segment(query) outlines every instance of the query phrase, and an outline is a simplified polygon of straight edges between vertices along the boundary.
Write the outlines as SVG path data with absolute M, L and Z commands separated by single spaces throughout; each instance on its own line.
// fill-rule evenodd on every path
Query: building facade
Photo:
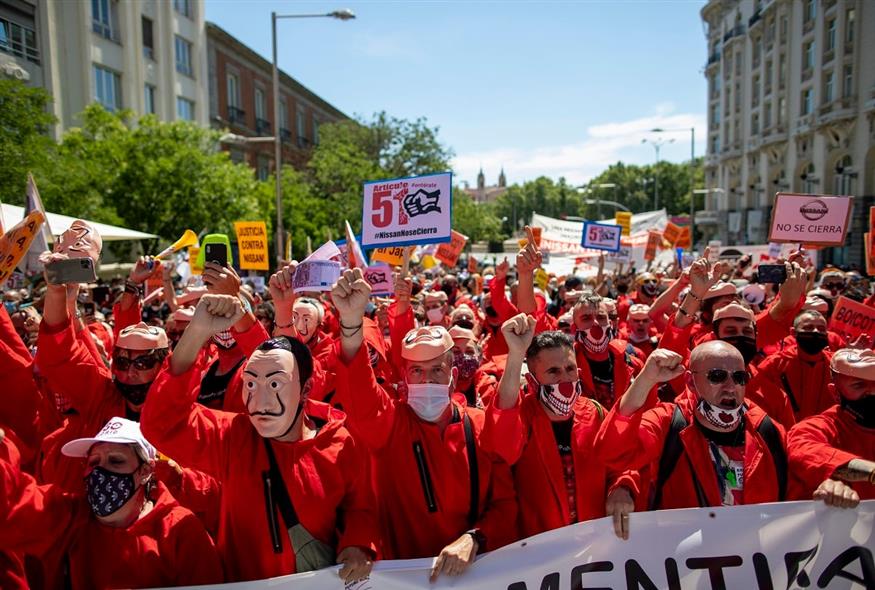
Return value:
M 850 238 L 844 248 L 824 249 L 822 261 L 835 264 L 864 264 L 862 234 L 868 226 L 868 207 L 874 204 L 875 186 L 875 2 L 868 0 L 709 0 L 701 11 L 708 38 L 708 57 L 704 72 L 708 80 L 708 127 L 705 180 L 708 189 L 703 210 L 696 212 L 696 223 L 705 241 L 718 238 L 725 244 L 765 244 L 774 196 L 778 192 L 852 195 L 856 197 Z
M 91 102 L 99 102 L 110 110 L 131 109 L 137 116 L 152 113 L 164 121 L 191 120 L 205 126 L 208 122 L 207 67 L 203 0 L 92 0 L 88 1 L 0 0 L 0 75 L 26 78 L 29 84 L 45 88 L 53 97 L 52 109 L 58 121 L 53 131 L 57 138 L 66 129 L 80 125 L 79 115 Z M 28 73 L 23 77 L 18 68 Z
M 484 203 L 493 202 L 507 190 L 506 176 L 502 167 L 496 185 L 487 186 L 484 172 L 481 167 L 477 177 L 477 186 L 475 190 L 466 186 L 465 192 L 470 195 L 475 202 L 480 203 Z
M 319 142 L 319 125 L 349 118 L 344 113 L 283 72 L 280 72 L 280 119 L 278 127 L 274 121 L 272 82 L 272 63 L 213 23 L 206 23 L 209 82 L 209 122 L 215 128 L 227 130 L 239 139 L 225 144 L 235 162 L 245 161 L 254 168 L 259 179 L 266 179 L 274 167 L 274 145 L 272 141 L 246 141 L 255 138 L 273 137 L 277 126 L 282 139 L 283 161 L 299 168 L 307 161 L 311 148 Z

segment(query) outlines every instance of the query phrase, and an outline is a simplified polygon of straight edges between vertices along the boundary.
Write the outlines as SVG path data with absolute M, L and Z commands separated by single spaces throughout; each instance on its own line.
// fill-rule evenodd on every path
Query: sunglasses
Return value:
M 113 356 L 112 362 L 112 366 L 120 371 L 126 371 L 132 366 L 136 369 L 142 371 L 154 368 L 162 360 L 153 354 L 149 354 L 132 359 L 120 356 Z
M 844 287 L 844 283 L 839 282 L 837 283 L 825 283 L 821 286 L 829 290 L 837 289 L 835 290 L 841 289 Z
M 714 368 L 705 372 L 707 380 L 713 384 L 723 384 L 730 376 L 736 385 L 746 385 L 750 379 L 750 374 L 748 371 L 742 370 L 731 372 L 724 369 Z M 701 372 L 693 372 L 695 373 L 702 373 Z

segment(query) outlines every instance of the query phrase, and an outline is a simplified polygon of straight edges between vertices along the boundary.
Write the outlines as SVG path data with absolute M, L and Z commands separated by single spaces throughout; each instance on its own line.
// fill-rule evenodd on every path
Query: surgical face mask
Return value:
M 870 393 L 856 400 L 849 400 L 840 396 L 840 404 L 843 409 L 849 413 L 860 426 L 871 429 L 875 429 L 875 394 Z
M 541 401 L 547 408 L 555 414 L 561 416 L 568 416 L 582 392 L 582 384 L 579 379 L 573 382 L 569 382 L 545 385 L 539 385 L 538 394 Z
M 473 377 L 480 364 L 480 360 L 478 356 L 474 354 L 462 353 L 454 352 L 453 361 L 453 366 L 457 368 L 459 373 L 458 378 L 463 381 L 467 381 Z
M 811 331 L 807 332 L 797 332 L 795 336 L 797 344 L 802 351 L 810 355 L 813 355 L 818 353 L 828 346 L 828 337 L 826 333 Z
M 757 340 L 753 337 L 742 335 L 736 335 L 732 336 L 727 336 L 720 339 L 734 346 L 741 354 L 746 365 L 752 361 L 758 352 L 756 341 Z
M 126 400 L 135 406 L 142 405 L 145 401 L 148 391 L 151 386 L 152 382 L 133 385 L 120 382 L 117 378 L 113 377 L 113 381 L 116 388 Z
M 109 516 L 121 508 L 135 493 L 134 473 L 122 474 L 111 472 L 96 465 L 86 478 L 87 499 L 88 503 L 95 515 L 103 517 Z
M 426 310 L 426 315 L 429 321 L 433 324 L 437 324 L 442 322 L 445 314 L 441 308 L 434 308 Z
M 237 343 L 230 330 L 224 330 L 214 335 L 212 338 L 214 344 L 221 349 L 225 350 L 229 350 L 235 347 Z
M 422 419 L 428 422 L 435 422 L 450 404 L 449 389 L 449 385 L 445 384 L 423 383 L 425 384 L 407 384 L 407 393 L 408 391 L 407 403 L 416 414 Z
M 697 408 L 700 413 L 711 424 L 716 427 L 724 429 L 728 429 L 736 427 L 740 422 L 745 410 L 744 406 L 741 404 L 734 408 L 730 409 L 718 407 L 711 404 L 702 398 L 700 398 Z
M 588 330 L 577 332 L 577 338 L 583 345 L 585 349 L 589 352 L 597 354 L 604 352 L 607 348 L 610 341 L 613 337 L 613 331 L 611 326 L 602 327 L 601 325 L 596 323 L 591 326 Z

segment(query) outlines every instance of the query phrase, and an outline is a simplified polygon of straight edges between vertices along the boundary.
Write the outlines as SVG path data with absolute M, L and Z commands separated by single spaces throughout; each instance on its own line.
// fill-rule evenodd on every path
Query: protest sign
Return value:
M 713 264 L 719 260 L 720 252 L 723 243 L 719 240 L 711 240 L 708 242 L 709 256 L 709 262 Z
M 468 238 L 459 232 L 451 230 L 451 242 L 439 244 L 435 253 L 435 258 L 448 267 L 454 267 L 457 263 L 460 256 L 464 248 Z
M 293 276 L 293 280 L 292 285 L 294 293 L 305 292 L 326 291 L 330 291 L 337 280 L 340 276 L 341 268 L 341 263 L 331 260 L 314 260 L 302 262 L 298 265 Z
M 203 263 L 200 262 L 200 256 L 199 256 L 201 248 L 198 246 L 192 246 L 188 248 L 188 260 L 192 275 L 200 275 L 203 271 Z
M 770 226 L 769 241 L 783 243 L 792 242 L 828 246 L 838 246 L 844 243 L 852 209 L 853 197 L 847 196 L 835 196 L 777 193 Z
M 689 226 L 685 226 L 681 228 L 680 236 L 675 245 L 678 247 L 686 249 L 692 249 L 691 230 Z
M 8 231 L 0 237 L 0 283 L 5 282 L 14 270 L 17 265 L 27 253 L 31 245 L 45 221 L 45 216 L 39 211 L 32 211 Z
M 585 248 L 613 251 L 619 250 L 622 229 L 619 225 L 609 224 L 604 224 L 586 221 L 584 224 L 581 245 Z
M 369 182 L 364 184 L 362 231 L 362 245 L 369 248 L 415 244 L 449 242 L 451 235 L 452 192 L 452 173 L 446 173 Z
M 437 262 L 433 256 L 429 254 L 426 254 L 421 257 L 420 262 L 422 268 L 427 270 L 432 268 L 436 266 Z
M 476 259 L 473 254 L 469 254 L 467 262 L 467 268 L 468 272 L 472 274 L 477 272 L 478 268 L 478 263 Z
M 875 309 L 841 295 L 838 299 L 830 320 L 830 329 L 845 336 L 848 340 L 852 340 L 864 333 L 871 337 L 875 335 Z
M 375 264 L 363 270 L 365 279 L 371 287 L 371 295 L 389 295 L 394 294 L 394 286 L 392 272 L 391 268 L 387 264 L 382 263 Z
M 769 244 L 768 257 L 774 260 L 780 257 L 781 253 L 782 247 L 780 243 L 770 242 Z
M 632 244 L 627 240 L 621 238 L 620 246 L 617 251 L 608 253 L 606 256 L 606 261 L 621 264 L 628 264 L 631 260 L 631 256 Z
M 875 217 L 875 207 L 870 207 L 869 214 L 869 232 L 870 236 L 875 236 Z M 873 250 L 873 245 L 870 243 L 867 250 L 871 258 L 875 261 L 875 250 Z
M 434 584 L 427 581 L 435 558 L 377 561 L 366 580 L 345 586 L 349 590 L 407 590 L 429 588 L 436 590 L 554 590 L 570 588 L 695 589 L 742 589 L 827 588 L 831 590 L 848 590 L 875 587 L 875 570 L 872 565 L 873 522 L 875 518 L 875 501 L 869 499 L 853 509 L 836 509 L 819 502 L 790 502 L 630 513 L 631 538 L 623 541 L 615 536 L 611 517 L 585 521 L 517 541 L 478 557 L 468 570 L 458 576 L 441 576 Z M 263 580 L 211 586 L 199 586 L 199 590 L 264 590 L 287 588 L 340 590 L 344 586 L 337 573 L 341 565 L 324 569 Z
M 875 275 L 875 256 L 872 256 L 872 238 L 873 234 L 870 232 L 866 232 L 864 236 L 865 262 L 867 270 L 867 274 L 871 276 Z
M 648 239 L 646 245 L 644 257 L 645 260 L 655 260 L 657 250 L 661 243 L 663 238 L 661 233 L 657 231 L 650 231 L 648 234 Z
M 371 261 L 384 262 L 392 266 L 400 266 L 403 261 L 403 257 L 404 247 L 389 247 L 387 248 L 378 248 L 372 251 L 370 256 Z
M 671 245 L 674 246 L 680 237 L 681 233 L 681 227 L 669 221 L 663 231 L 663 239 Z
M 632 213 L 624 211 L 617 211 L 615 214 L 615 220 L 616 224 L 622 228 L 622 236 L 629 236 L 631 232 Z
M 266 224 L 262 221 L 235 221 L 234 225 L 239 251 L 239 267 L 243 270 L 269 270 L 268 249 L 268 241 L 266 233 Z
M 535 272 L 534 277 L 534 282 L 536 286 L 542 290 L 546 291 L 549 280 L 549 276 L 547 272 L 542 268 L 538 268 Z

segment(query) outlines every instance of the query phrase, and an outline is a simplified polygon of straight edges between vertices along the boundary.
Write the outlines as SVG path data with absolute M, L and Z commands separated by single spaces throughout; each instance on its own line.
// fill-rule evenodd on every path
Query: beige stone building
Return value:
M 64 130 L 81 124 L 77 116 L 88 104 L 97 101 L 112 110 L 127 108 L 140 115 L 154 112 L 163 121 L 192 120 L 204 126 L 208 124 L 209 110 L 204 0 L 0 0 L 0 76 L 9 76 L 27 80 L 29 84 L 44 87 L 55 99 L 52 107 L 58 121 L 53 133 L 57 138 Z
M 765 243 L 775 192 L 793 192 L 855 195 L 852 233 L 846 247 L 824 250 L 822 261 L 838 264 L 863 264 L 862 236 L 875 193 L 875 0 L 709 0 L 701 11 L 708 42 L 708 57 L 704 72 L 708 80 L 708 127 L 705 180 L 708 189 L 703 210 L 696 214 L 696 223 L 705 240 L 718 238 L 728 245 Z

